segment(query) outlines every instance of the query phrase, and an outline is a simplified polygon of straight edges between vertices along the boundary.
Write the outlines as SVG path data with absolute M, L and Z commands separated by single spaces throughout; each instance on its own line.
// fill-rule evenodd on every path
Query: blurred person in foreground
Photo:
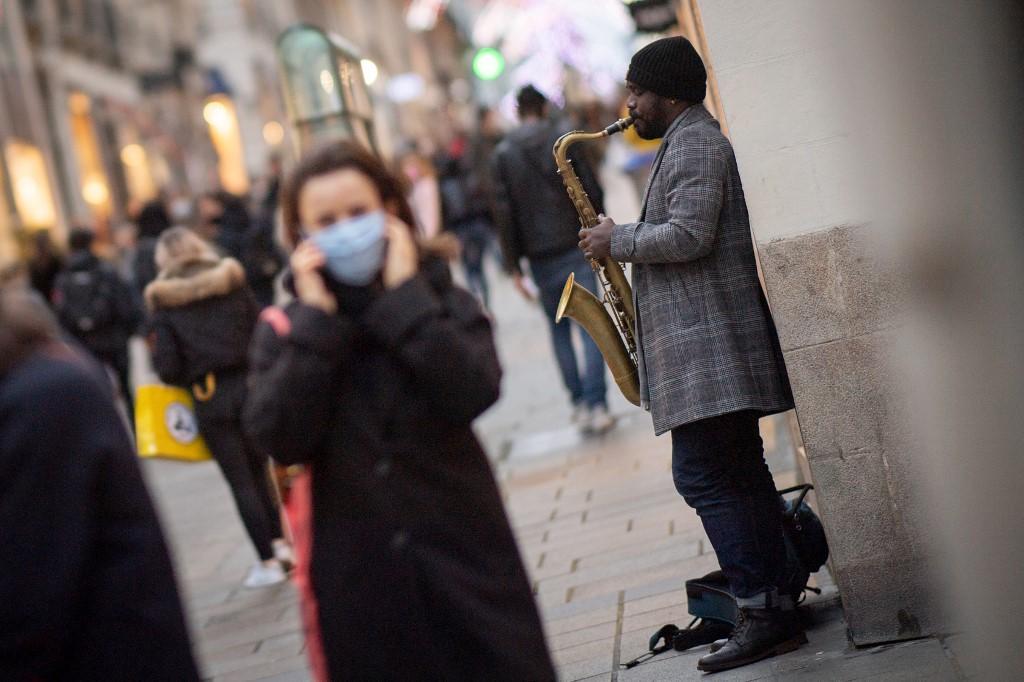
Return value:
M 166 680 L 170 682 L 198 680 L 173 569 L 155 511 L 145 488 L 131 442 L 113 405 L 108 384 L 96 378 L 89 361 L 59 341 L 57 323 L 40 299 L 22 288 L 0 282 L 0 467 L 3 483 L 0 487 L 0 573 L 0 678 L 7 680 Z
M 579 231 L 580 247 L 587 257 L 633 263 L 632 279 L 637 315 L 636 323 L 642 405 L 651 412 L 656 433 L 672 432 L 672 471 L 677 490 L 698 513 L 740 609 L 740 619 L 727 644 L 699 660 L 698 669 L 714 673 L 795 649 L 807 641 L 791 598 L 780 594 L 786 560 L 779 497 L 764 458 L 758 418 L 793 408 L 793 398 L 774 323 L 759 282 L 744 195 L 732 146 L 704 105 L 707 72 L 697 52 L 685 38 L 675 37 L 653 42 L 634 54 L 627 73 L 628 107 L 642 139 L 663 138 L 639 221 L 620 225 L 605 216 L 597 226 Z
M 283 537 L 280 515 L 270 483 L 267 458 L 256 451 L 242 430 L 241 415 L 246 395 L 247 351 L 258 313 L 257 305 L 245 285 L 245 273 L 236 259 L 219 257 L 204 240 L 187 228 L 175 227 L 164 232 L 158 241 L 155 256 L 160 274 L 145 290 L 145 302 L 151 312 L 150 333 L 154 366 L 162 381 L 189 389 L 195 399 L 195 410 L 200 432 L 229 485 L 241 517 L 260 560 L 250 570 L 243 586 L 253 588 L 284 582 L 292 551 Z
M 53 304 L 57 317 L 64 329 L 98 360 L 112 369 L 118 380 L 119 389 L 125 405 L 130 424 L 134 427 L 134 401 L 130 377 L 129 340 L 141 324 L 142 313 L 128 283 L 123 280 L 113 266 L 99 259 L 93 252 L 94 235 L 89 229 L 75 228 L 69 238 L 70 253 L 66 269 L 59 274 L 54 283 Z
M 507 270 L 512 273 L 516 287 L 528 300 L 535 297 L 522 274 L 522 260 L 526 260 L 539 293 L 540 303 L 548 323 L 552 344 L 563 381 L 573 405 L 573 422 L 585 433 L 605 433 L 615 425 L 607 409 L 604 359 L 596 343 L 573 322 L 555 324 L 555 314 L 568 275 L 574 272 L 576 282 L 592 291 L 597 291 L 596 275 L 577 247 L 578 215 L 559 178 L 552 152 L 553 144 L 566 131 L 548 116 L 548 99 L 532 85 L 527 85 L 516 94 L 521 125 L 509 133 L 496 149 L 494 161 L 498 220 Z M 575 170 L 596 210 L 603 211 L 603 193 L 591 168 L 577 153 L 577 148 L 570 152 Z M 583 369 L 581 373 L 573 338 L 573 328 L 583 335 Z
M 281 463 L 311 466 L 313 539 L 310 577 L 330 679 L 419 680 L 551 680 L 555 678 L 530 587 L 487 459 L 470 426 L 475 418 L 497 400 L 501 373 L 488 319 L 472 295 L 453 285 L 445 262 L 418 247 L 413 235 L 413 218 L 400 183 L 375 156 L 352 141 L 341 141 L 319 149 L 300 161 L 285 186 L 282 201 L 284 226 L 292 248 L 291 276 L 296 298 L 287 308 L 265 310 L 254 340 L 250 395 L 244 419 L 250 435 Z

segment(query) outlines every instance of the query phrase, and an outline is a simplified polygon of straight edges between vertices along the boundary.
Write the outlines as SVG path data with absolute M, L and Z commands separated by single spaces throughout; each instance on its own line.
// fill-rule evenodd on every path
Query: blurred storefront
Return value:
M 55 196 L 55 166 L 44 120 L 42 99 L 36 82 L 20 7 L 17 3 L 5 3 L 0 10 L 0 141 L 2 148 L 0 155 L 0 260 L 7 261 L 21 251 L 31 233 L 40 230 L 53 230 L 58 241 L 62 239 L 62 213 Z

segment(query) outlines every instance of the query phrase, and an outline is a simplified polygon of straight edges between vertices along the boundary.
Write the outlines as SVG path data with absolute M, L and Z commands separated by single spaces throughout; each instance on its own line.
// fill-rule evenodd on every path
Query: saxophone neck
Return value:
M 624 131 L 634 124 L 634 120 L 632 116 L 629 116 L 618 120 L 604 129 L 603 134 L 604 136 L 608 136 Z

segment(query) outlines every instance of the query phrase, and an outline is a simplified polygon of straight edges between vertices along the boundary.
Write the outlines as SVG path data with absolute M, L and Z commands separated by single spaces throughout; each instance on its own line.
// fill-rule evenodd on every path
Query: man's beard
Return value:
M 654 140 L 663 137 L 668 127 L 661 123 L 653 123 L 645 119 L 637 119 L 635 126 L 636 133 L 641 138 L 647 140 Z

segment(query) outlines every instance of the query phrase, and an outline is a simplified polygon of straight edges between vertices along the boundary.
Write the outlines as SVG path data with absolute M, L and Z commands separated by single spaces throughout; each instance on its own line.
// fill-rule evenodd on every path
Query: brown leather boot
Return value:
M 794 610 L 741 608 L 738 624 L 727 642 L 713 652 L 701 658 L 698 663 L 698 669 L 705 672 L 716 672 L 746 665 L 773 656 L 793 651 L 803 644 L 808 642 Z

